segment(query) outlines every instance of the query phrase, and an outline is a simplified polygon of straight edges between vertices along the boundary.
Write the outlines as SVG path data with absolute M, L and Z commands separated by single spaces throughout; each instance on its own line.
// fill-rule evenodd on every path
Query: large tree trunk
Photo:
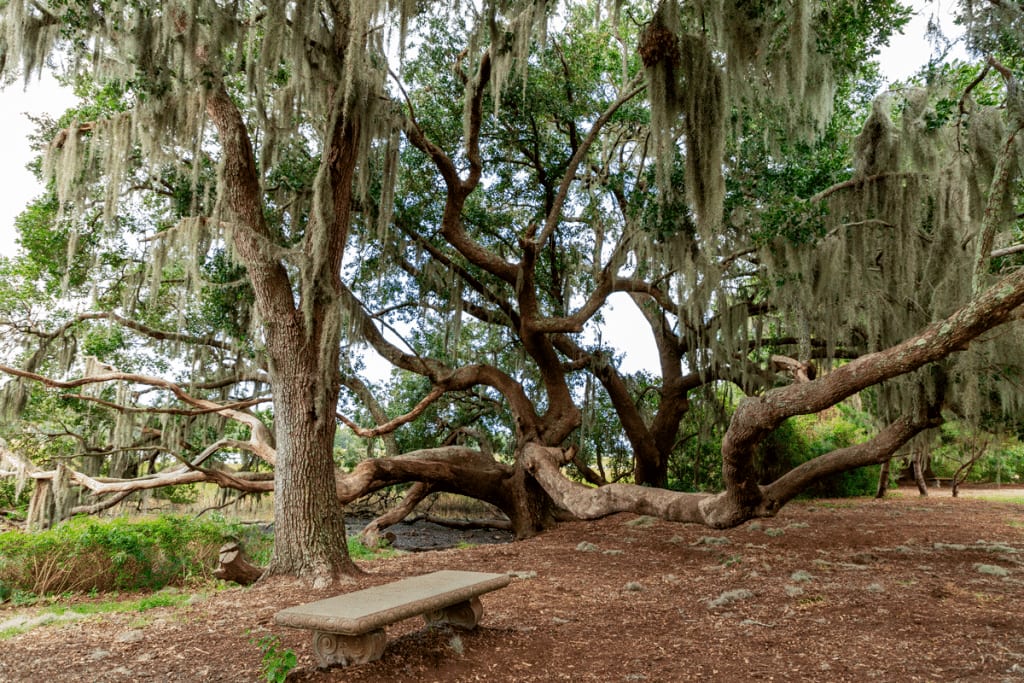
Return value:
M 317 587 L 358 571 L 348 556 L 342 510 L 335 495 L 335 469 L 332 454 L 337 399 L 340 386 L 338 352 L 341 331 L 340 297 L 340 268 L 350 220 L 352 179 L 359 128 L 338 111 L 321 161 L 328 166 L 320 202 L 310 218 L 303 240 L 303 273 L 296 287 L 285 266 L 268 247 L 275 239 L 266 221 L 260 175 L 246 124 L 223 84 L 217 82 L 207 94 L 206 109 L 219 134 L 222 150 L 222 195 L 236 222 L 231 234 L 235 250 L 246 266 L 264 328 L 269 369 L 274 393 L 274 417 L 278 443 L 275 466 L 275 545 L 268 573 L 309 577 Z
M 310 351 L 297 348 L 293 359 L 284 361 L 285 369 L 276 368 L 272 376 L 275 390 L 275 423 L 278 435 L 278 450 L 274 484 L 274 549 L 267 573 L 309 576 L 317 586 L 360 572 L 348 556 L 342 505 L 338 502 L 335 484 L 335 466 L 332 455 L 335 427 L 334 414 L 325 410 L 328 406 L 333 407 L 337 394 L 310 363 L 301 362 L 301 356 Z
M 518 456 L 512 477 L 505 482 L 506 494 L 511 502 L 511 512 L 512 530 L 517 540 L 529 538 L 553 526 L 558 520 L 556 508 L 551 498 L 526 468 L 522 457 Z

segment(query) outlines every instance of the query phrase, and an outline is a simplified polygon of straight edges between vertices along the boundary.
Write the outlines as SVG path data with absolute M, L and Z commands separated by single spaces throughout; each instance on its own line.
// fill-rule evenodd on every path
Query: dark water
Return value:
M 416 521 L 411 523 L 403 522 L 386 528 L 396 536 L 392 546 L 398 549 L 412 552 L 456 547 L 460 544 L 480 545 L 511 542 L 513 538 L 511 531 L 495 529 L 455 529 L 426 521 Z M 364 518 L 346 517 L 346 525 L 349 536 L 358 534 L 372 518 Z

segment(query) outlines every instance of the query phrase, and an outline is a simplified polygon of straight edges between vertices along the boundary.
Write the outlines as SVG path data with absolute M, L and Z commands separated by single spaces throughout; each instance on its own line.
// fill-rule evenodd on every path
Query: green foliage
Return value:
M 269 683 L 285 683 L 289 673 L 297 664 L 297 657 L 291 649 L 281 647 L 281 643 L 278 637 L 271 635 L 265 635 L 258 639 L 254 638 L 250 641 L 259 647 L 262 653 L 262 662 L 261 673 Z
M 238 542 L 251 562 L 258 566 L 268 566 L 273 550 L 273 534 L 266 531 L 265 527 L 251 524 L 243 525 L 239 524 L 230 526 L 233 536 Z
M 963 422 L 951 420 L 942 425 L 937 443 L 931 452 L 931 468 L 938 478 L 952 478 L 959 468 L 974 459 L 963 481 L 980 483 L 1019 484 L 1024 476 L 1024 444 L 1017 435 L 995 434 L 971 427 Z
M 183 484 L 185 485 L 168 486 L 155 489 L 153 493 L 155 499 L 164 500 L 170 503 L 180 505 L 189 505 L 194 503 L 198 500 L 199 494 L 199 487 L 195 484 Z
M 125 347 L 125 335 L 123 329 L 118 326 L 94 326 L 85 334 L 81 344 L 81 350 L 86 355 L 90 355 L 102 360 L 110 358 L 118 351 Z
M 21 590 L 41 595 L 70 591 L 151 589 L 211 577 L 222 541 L 238 529 L 217 521 L 202 522 L 175 516 L 163 516 L 155 519 L 139 521 L 124 519 L 101 521 L 94 518 L 75 518 L 44 532 L 30 533 L 11 531 L 0 534 L 0 583 L 12 590 Z
M 866 440 L 870 434 L 867 416 L 844 403 L 834 408 L 816 415 L 796 417 L 786 421 L 759 445 L 755 459 L 755 465 L 761 481 L 767 484 L 800 464 L 829 452 Z M 831 475 L 818 481 L 802 493 L 802 497 L 831 498 L 871 495 L 876 491 L 879 473 L 879 466 L 871 466 Z
M 733 408 L 733 398 L 727 389 L 719 390 L 709 386 L 703 391 L 690 397 L 691 407 L 684 417 L 680 426 L 678 444 L 670 456 L 668 470 L 670 489 L 697 492 L 716 492 L 722 490 L 721 447 L 726 425 Z
M 397 552 L 382 545 L 376 548 L 367 548 L 356 536 L 348 537 L 347 543 L 348 551 L 350 557 L 355 560 L 371 560 L 390 557 L 396 554 Z
M 0 480 L 0 510 L 9 511 L 17 511 L 23 514 L 27 509 L 29 503 L 31 492 L 31 488 L 26 486 L 19 494 L 16 482 L 11 478 L 4 478 Z

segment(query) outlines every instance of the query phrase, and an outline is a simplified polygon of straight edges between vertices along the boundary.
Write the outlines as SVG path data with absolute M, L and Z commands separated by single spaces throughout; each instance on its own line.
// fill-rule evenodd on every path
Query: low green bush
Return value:
M 193 580 L 209 579 L 216 565 L 219 548 L 227 537 L 238 535 L 239 529 L 220 520 L 199 521 L 177 516 L 162 516 L 154 519 L 139 520 L 119 519 L 103 521 L 92 518 L 78 518 L 66 521 L 47 531 L 31 533 L 12 531 L 0 533 L 0 586 L 10 593 L 23 591 L 38 595 L 67 592 L 154 589 L 169 585 L 181 585 Z
M 773 481 L 798 465 L 837 449 L 865 441 L 870 436 L 871 430 L 860 414 L 844 406 L 840 406 L 830 413 L 792 418 L 783 423 L 759 445 L 755 458 L 755 465 L 762 483 Z M 802 493 L 800 497 L 821 498 L 836 498 L 872 495 L 876 492 L 880 466 L 869 466 L 832 475 L 819 480 Z

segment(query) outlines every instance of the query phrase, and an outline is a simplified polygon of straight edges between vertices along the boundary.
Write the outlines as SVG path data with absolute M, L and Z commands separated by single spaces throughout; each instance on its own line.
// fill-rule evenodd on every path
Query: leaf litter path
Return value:
M 261 681 L 259 637 L 273 633 L 300 658 L 291 682 L 361 681 L 1024 681 L 1024 508 L 1014 503 L 903 495 L 881 501 L 817 501 L 792 503 L 777 517 L 723 532 L 622 514 L 598 522 L 568 523 L 527 542 L 418 553 L 362 564 L 366 573 L 351 589 L 444 568 L 516 573 L 511 586 L 483 597 L 485 615 L 476 632 L 425 628 L 420 620 L 408 620 L 388 628 L 389 643 L 382 660 L 352 669 L 316 670 L 307 633 L 275 626 L 272 618 L 277 609 L 347 590 L 313 591 L 294 581 L 279 580 L 198 597 L 185 607 L 155 609 L 141 614 L 106 614 L 40 627 L 0 642 L 0 681 Z M 0 622 L 15 611 L 0 608 Z

